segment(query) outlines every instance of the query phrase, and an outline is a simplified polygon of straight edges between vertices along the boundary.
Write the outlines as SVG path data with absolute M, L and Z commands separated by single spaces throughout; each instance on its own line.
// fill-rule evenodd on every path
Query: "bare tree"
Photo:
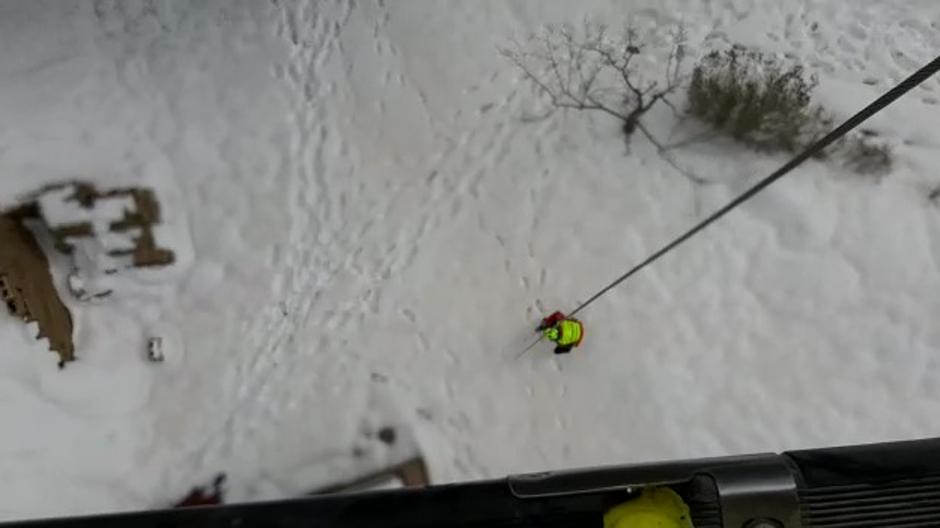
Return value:
M 644 52 L 644 46 L 635 28 L 628 27 L 618 34 L 612 34 L 605 24 L 585 22 L 579 32 L 569 25 L 547 26 L 524 41 L 514 41 L 512 46 L 500 50 L 551 103 L 551 110 L 566 109 L 603 112 L 622 121 L 622 130 L 629 138 L 637 129 L 656 146 L 660 154 L 678 170 L 697 183 L 706 183 L 703 179 L 682 168 L 667 154 L 667 150 L 641 121 L 642 116 L 660 102 L 668 106 L 679 116 L 679 111 L 667 97 L 681 87 L 684 79 L 681 68 L 685 55 L 685 33 L 680 26 L 673 32 L 671 46 L 659 80 L 650 80 L 637 68 L 636 61 Z

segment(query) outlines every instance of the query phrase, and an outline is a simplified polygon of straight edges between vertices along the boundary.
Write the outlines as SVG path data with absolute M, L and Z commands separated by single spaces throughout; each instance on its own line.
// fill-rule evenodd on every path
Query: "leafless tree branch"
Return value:
M 697 175 L 692 171 L 681 166 L 674 158 L 666 146 L 662 145 L 658 140 L 643 124 L 638 122 L 637 127 L 651 143 L 656 146 L 659 156 L 677 171 L 687 178 L 693 183 L 697 185 L 703 185 L 711 183 L 710 181 Z
M 567 109 L 602 112 L 622 121 L 625 134 L 629 137 L 638 129 L 653 144 L 668 163 L 697 184 L 705 181 L 679 166 L 667 153 L 672 146 L 664 146 L 640 121 L 644 114 L 661 102 L 670 108 L 676 117 L 683 115 L 668 97 L 681 87 L 684 81 L 681 66 L 686 54 L 684 29 L 678 28 L 671 34 L 672 42 L 661 78 L 649 79 L 635 65 L 637 58 L 645 52 L 637 30 L 627 27 L 620 36 L 611 36 L 606 25 L 585 22 L 579 35 L 571 25 L 548 26 L 522 44 L 514 42 L 512 47 L 500 50 L 550 103 L 553 109 Z
M 673 150 L 697 143 L 711 139 L 721 134 L 717 131 L 710 129 L 668 144 L 664 146 L 664 151 L 668 151 Z

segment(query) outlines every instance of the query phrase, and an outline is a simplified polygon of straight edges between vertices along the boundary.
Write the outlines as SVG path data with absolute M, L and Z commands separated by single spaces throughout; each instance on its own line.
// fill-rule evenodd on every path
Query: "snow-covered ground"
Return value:
M 843 118 L 940 51 L 940 5 L 933 0 L 836 2 L 753 0 L 294 2 L 40 1 L 0 2 L 0 207 L 48 183 L 81 178 L 102 187 L 135 185 L 154 188 L 172 225 L 189 227 L 177 273 L 155 279 L 132 275 L 105 301 L 86 305 L 63 294 L 75 317 L 77 362 L 59 372 L 54 355 L 14 318 L 0 316 L 0 519 L 167 505 L 218 472 L 228 472 L 231 501 L 283 496 L 327 484 L 402 453 L 370 443 L 361 458 L 350 456 L 365 432 L 392 422 L 415 437 L 438 483 L 542 469 L 940 435 L 940 210 L 926 196 L 940 181 L 940 83 L 936 78 L 877 117 L 871 125 L 896 144 L 896 169 L 879 183 L 829 164 L 811 162 L 582 313 L 588 331 L 584 346 L 567 357 L 553 358 L 546 347 L 513 361 L 541 313 L 569 308 L 782 161 L 718 141 L 677 151 L 679 161 L 720 184 L 696 187 L 670 167 L 638 136 L 628 156 L 615 121 L 578 113 L 529 123 L 538 101 L 496 47 L 545 23 L 576 22 L 587 16 L 652 28 L 684 23 L 696 54 L 737 41 L 792 54 L 820 74 L 819 98 Z M 162 336 L 167 362 L 146 361 L 149 336 Z M 672 123 L 656 113 L 647 124 L 664 135 Z M 54 258 L 56 278 L 64 285 L 69 262 Z

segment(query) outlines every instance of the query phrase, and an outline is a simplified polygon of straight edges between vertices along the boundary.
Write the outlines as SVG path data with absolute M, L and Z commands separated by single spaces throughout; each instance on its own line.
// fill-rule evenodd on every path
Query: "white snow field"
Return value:
M 67 258 L 53 257 L 54 274 L 75 319 L 76 362 L 59 371 L 56 356 L 13 316 L 0 318 L 0 519 L 157 507 L 171 503 L 218 472 L 227 472 L 231 502 L 287 496 L 334 482 L 404 454 L 370 443 L 360 459 L 350 456 L 366 429 L 394 422 L 421 447 L 436 482 L 493 477 L 524 471 L 911 438 L 940 434 L 940 209 L 927 196 L 940 182 L 940 80 L 932 79 L 869 124 L 896 145 L 895 169 L 880 181 L 851 173 L 833 163 L 810 162 L 581 313 L 587 332 L 583 347 L 556 359 L 545 345 L 514 361 L 541 315 L 575 305 L 784 160 L 717 140 L 676 151 L 678 160 L 717 184 L 696 186 L 674 170 L 637 134 L 628 153 L 615 120 L 576 112 L 531 122 L 540 100 L 496 48 L 544 24 L 597 18 L 658 31 L 683 23 L 696 55 L 738 42 L 793 55 L 820 76 L 819 99 L 844 119 L 940 51 L 940 4 L 933 0 L 840 2 L 756 0 L 271 2 L 45 1 L 0 2 L 0 207 L 7 207 L 44 184 L 79 178 L 106 187 L 136 185 L 156 189 L 179 262 L 165 273 L 123 275 L 112 297 L 84 304 L 66 293 Z M 646 117 L 649 128 L 668 136 L 673 117 L 662 111 Z M 145 343 L 161 336 L 166 361 L 148 362 Z

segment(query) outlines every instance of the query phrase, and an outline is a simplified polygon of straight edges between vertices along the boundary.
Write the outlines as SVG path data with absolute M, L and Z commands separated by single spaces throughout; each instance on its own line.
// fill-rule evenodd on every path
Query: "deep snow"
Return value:
M 393 422 L 425 452 L 436 482 L 498 476 L 519 471 L 907 438 L 939 434 L 940 332 L 940 208 L 926 200 L 940 155 L 940 81 L 935 79 L 879 116 L 871 124 L 898 145 L 896 169 L 879 183 L 828 164 L 809 163 L 583 313 L 588 338 L 570 357 L 554 358 L 544 347 L 515 362 L 513 358 L 541 313 L 569 308 L 782 161 L 718 141 L 677 151 L 679 161 L 721 184 L 693 187 L 638 136 L 627 153 L 614 121 L 575 113 L 530 123 L 540 106 L 530 89 L 496 51 L 511 35 L 588 16 L 658 28 L 683 22 L 698 53 L 736 41 L 794 55 L 820 74 L 819 97 L 843 118 L 926 61 L 940 48 L 940 6 L 931 0 L 834 2 L 757 0 L 588 2 L 185 2 L 0 2 L 0 206 L 7 207 L 45 183 L 80 178 L 102 186 L 137 185 L 155 188 L 184 256 L 172 274 L 130 275 L 108 301 L 86 305 L 63 294 L 76 318 L 77 362 L 60 372 L 34 330 L 0 316 L 0 475 L 0 519 L 158 506 L 172 501 L 221 470 L 228 473 L 232 501 L 284 496 L 340 480 L 363 468 L 407 454 L 369 443 L 361 460 L 350 456 L 366 430 Z M 163 336 L 166 363 L 146 361 L 147 338 Z M 650 115 L 649 127 L 668 135 L 671 125 L 665 113 Z M 70 264 L 62 256 L 52 259 L 61 285 Z

